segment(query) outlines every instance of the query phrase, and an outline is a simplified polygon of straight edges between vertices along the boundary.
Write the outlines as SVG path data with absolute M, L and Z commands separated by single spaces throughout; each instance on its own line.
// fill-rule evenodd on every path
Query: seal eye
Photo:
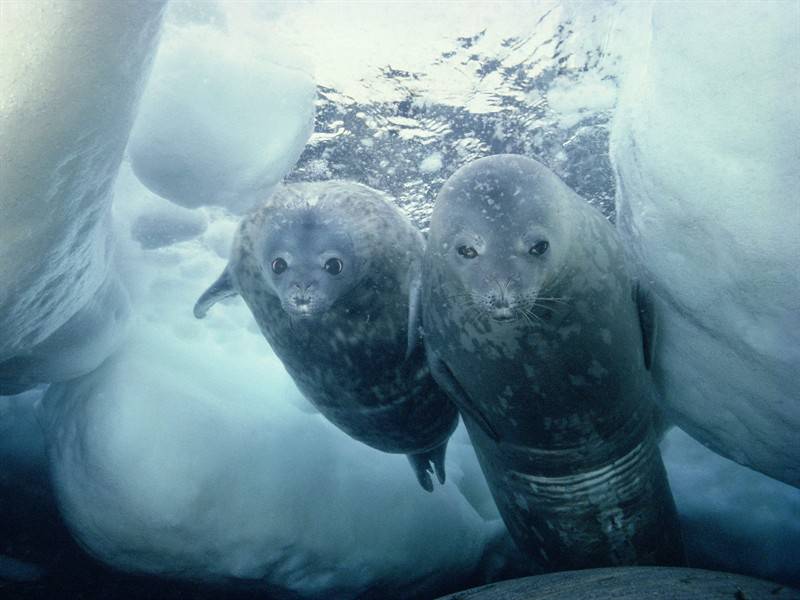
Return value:
M 463 257 L 468 259 L 472 259 L 478 257 L 478 253 L 473 246 L 460 245 L 457 249 L 458 254 Z
M 278 257 L 272 261 L 271 266 L 273 272 L 279 275 L 285 271 L 288 267 L 286 261 L 282 258 Z
M 330 258 L 324 264 L 323 268 L 328 274 L 333 275 L 337 275 L 341 273 L 343 269 L 343 262 L 338 258 Z
M 548 250 L 549 246 L 549 242 L 542 240 L 533 245 L 529 250 L 529 255 L 539 256 L 544 254 Z

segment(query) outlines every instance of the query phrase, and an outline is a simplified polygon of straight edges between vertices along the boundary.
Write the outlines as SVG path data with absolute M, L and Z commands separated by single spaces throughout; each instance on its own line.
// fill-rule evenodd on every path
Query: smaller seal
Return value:
M 475 161 L 458 170 L 439 192 L 432 217 L 423 278 L 423 309 L 425 341 L 433 375 L 458 405 L 501 515 L 517 545 L 542 566 L 554 570 L 640 564 L 683 564 L 683 551 L 675 507 L 657 445 L 649 365 L 654 329 L 647 297 L 628 275 L 620 242 L 612 225 L 545 167 L 523 156 L 497 155 Z
M 220 278 L 198 299 L 193 312 L 200 319 L 220 299 L 238 294 L 245 300 L 264 336 L 301 391 L 323 415 L 351 437 L 384 452 L 406 454 L 422 488 L 433 491 L 432 473 L 444 484 L 446 444 L 458 421 L 458 411 L 431 377 L 420 338 L 419 315 L 421 264 L 425 246 L 423 236 L 384 194 L 361 184 L 339 181 L 288 184 L 277 189 L 264 206 L 244 218 L 238 229 L 229 263 Z

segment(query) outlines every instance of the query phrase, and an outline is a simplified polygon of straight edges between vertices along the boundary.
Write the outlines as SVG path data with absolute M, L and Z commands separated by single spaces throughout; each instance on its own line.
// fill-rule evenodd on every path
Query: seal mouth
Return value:
M 325 312 L 325 307 L 316 303 L 306 302 L 287 302 L 282 304 L 282 308 L 290 317 L 302 319 L 310 319 L 316 317 Z
M 285 310 L 290 317 L 302 320 L 310 320 L 317 316 L 319 312 L 304 310 Z
M 503 307 L 501 308 L 496 308 L 492 310 L 490 315 L 492 319 L 496 322 L 505 323 L 516 320 L 516 316 L 513 310 L 509 307 Z

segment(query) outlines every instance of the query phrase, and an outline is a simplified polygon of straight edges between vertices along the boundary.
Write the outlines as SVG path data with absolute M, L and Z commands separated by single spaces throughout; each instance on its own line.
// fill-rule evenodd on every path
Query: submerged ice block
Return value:
M 249 42 L 246 36 L 223 32 L 213 27 L 193 25 L 178 29 L 168 29 L 158 53 L 152 76 L 142 101 L 142 107 L 131 135 L 129 152 L 134 173 L 149 189 L 172 202 L 188 208 L 210 205 L 223 206 L 235 211 L 244 210 L 265 196 L 296 162 L 313 130 L 316 88 L 313 80 L 301 70 L 284 64 L 260 43 Z
M 800 4 L 739 2 L 726 5 L 724 12 L 711 3 L 657 5 L 643 13 L 634 30 L 642 34 L 637 51 L 627 50 L 633 60 L 623 80 L 620 101 L 612 132 L 612 155 L 617 175 L 618 224 L 643 283 L 654 292 L 659 319 L 654 374 L 665 408 L 679 426 L 718 453 L 795 486 L 800 486 L 800 267 L 800 206 L 798 198 L 800 183 Z
M 0 105 L 0 363 L 16 359 L 0 377 L 0 392 L 28 386 L 13 380 L 15 372 L 23 378 L 50 381 L 77 370 L 63 364 L 66 351 L 60 344 L 41 345 L 57 331 L 76 327 L 67 323 L 78 315 L 80 340 L 66 340 L 68 349 L 80 351 L 78 371 L 92 370 L 107 356 L 127 311 L 127 301 L 112 271 L 113 242 L 110 224 L 111 192 L 158 38 L 164 2 L 159 0 L 136 2 L 110 2 L 94 0 L 67 2 L 37 0 L 29 2 L 3 2 L 0 24 L 0 89 L 4 90 Z M 54 359 L 58 363 L 57 374 L 42 367 Z M 95 298 L 98 292 L 109 302 L 101 307 Z M 26 367 L 33 361 L 33 372 Z M 77 348 L 85 342 L 89 348 Z
M 275 358 L 266 361 L 210 340 L 174 338 L 168 326 L 136 324 L 138 330 L 124 350 L 91 374 L 50 388 L 43 404 L 52 476 L 63 518 L 82 545 L 97 557 L 121 570 L 203 580 L 249 579 L 248 586 L 267 585 L 313 597 L 351 598 L 371 589 L 384 589 L 410 596 L 471 573 L 500 525 L 482 520 L 452 482 L 427 495 L 409 475 L 402 456 L 384 454 L 353 441 L 317 415 L 303 414 L 285 401 L 297 392 Z

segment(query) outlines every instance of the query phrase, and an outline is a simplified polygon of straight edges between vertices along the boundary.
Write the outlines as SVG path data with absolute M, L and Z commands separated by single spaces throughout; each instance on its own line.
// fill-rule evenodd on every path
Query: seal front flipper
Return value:
M 642 342 L 644 354 L 644 361 L 646 369 L 650 369 L 652 365 L 656 334 L 655 310 L 652 292 L 643 287 L 637 280 L 634 285 L 633 295 L 636 303 L 639 317 L 639 321 L 642 337 Z
M 220 276 L 200 297 L 194 306 L 193 313 L 196 318 L 201 319 L 205 317 L 210 307 L 219 301 L 225 298 L 237 295 L 238 293 L 235 288 L 228 268 L 226 268 Z
M 479 425 L 486 435 L 496 442 L 500 442 L 500 437 L 488 420 L 478 409 L 470 399 L 466 392 L 456 379 L 447 365 L 433 352 L 428 350 L 427 357 L 430 370 L 436 382 L 451 398 L 459 409 L 465 413 Z
M 418 343 L 420 336 L 421 315 L 420 313 L 421 299 L 422 277 L 421 268 L 419 261 L 415 261 L 411 267 L 409 275 L 409 299 L 407 345 L 405 359 L 406 361 L 412 355 Z

